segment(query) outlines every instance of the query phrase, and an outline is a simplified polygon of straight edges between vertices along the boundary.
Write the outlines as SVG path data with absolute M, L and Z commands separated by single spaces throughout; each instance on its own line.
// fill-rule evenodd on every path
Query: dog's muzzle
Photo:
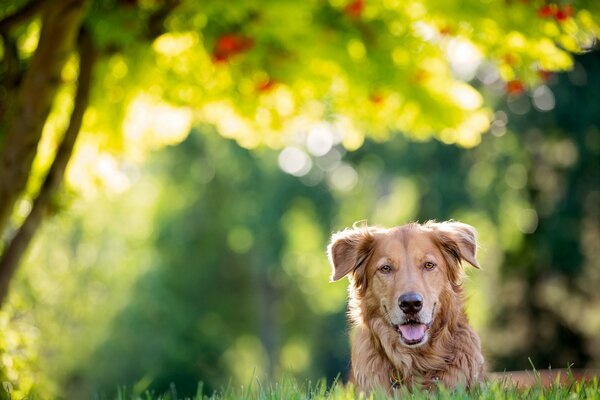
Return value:
M 423 322 L 420 313 L 423 307 L 424 300 L 420 294 L 415 292 L 409 292 L 402 295 L 398 298 L 398 305 L 404 314 L 404 322 L 400 324 L 394 324 L 393 327 L 400 335 L 403 343 L 409 346 L 416 346 L 426 341 L 427 337 L 427 331 L 431 326 L 435 309 L 435 304 L 429 322 Z

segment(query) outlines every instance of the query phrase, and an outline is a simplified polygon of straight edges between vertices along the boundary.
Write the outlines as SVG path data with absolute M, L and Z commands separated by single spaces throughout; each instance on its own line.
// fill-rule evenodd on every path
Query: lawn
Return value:
M 594 399 L 600 399 L 600 388 L 597 377 L 588 381 L 582 382 L 572 381 L 568 384 L 556 383 L 544 386 L 540 383 L 527 388 L 522 388 L 496 381 L 487 383 L 468 391 L 463 388 L 450 390 L 441 387 L 434 391 L 410 391 L 406 389 L 397 390 L 393 398 L 426 399 Z M 287 379 L 279 383 L 271 383 L 265 384 L 257 381 L 248 386 L 234 387 L 228 387 L 209 395 L 203 394 L 202 383 L 198 388 L 198 393 L 191 400 L 218 399 L 233 399 L 237 400 L 248 399 L 316 399 L 338 400 L 345 399 L 387 399 L 391 397 L 382 391 L 367 395 L 350 386 L 337 383 L 328 386 L 324 380 L 316 383 L 310 382 L 300 384 L 292 379 Z M 142 394 L 136 394 L 125 388 L 120 389 L 115 399 L 122 400 L 165 400 L 190 399 L 178 396 L 176 388 L 172 387 L 169 392 L 161 394 L 146 392 Z M 98 396 L 98 400 L 106 397 Z

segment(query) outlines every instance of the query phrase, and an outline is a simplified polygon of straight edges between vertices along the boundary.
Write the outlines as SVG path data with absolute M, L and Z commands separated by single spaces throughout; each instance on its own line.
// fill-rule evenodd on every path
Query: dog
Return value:
M 414 223 L 388 229 L 364 226 L 333 233 L 327 252 L 332 268 L 331 282 L 348 275 L 350 280 L 348 305 L 349 317 L 354 326 L 352 340 L 350 381 L 359 389 L 366 392 L 382 388 L 390 392 L 399 387 L 430 389 L 439 384 L 449 387 L 461 385 L 469 387 L 483 380 L 485 367 L 479 337 L 470 326 L 464 310 L 462 279 L 464 274 L 463 260 L 479 270 L 476 258 L 477 245 L 475 228 L 466 224 L 452 221 L 440 222 L 430 221 L 424 224 Z

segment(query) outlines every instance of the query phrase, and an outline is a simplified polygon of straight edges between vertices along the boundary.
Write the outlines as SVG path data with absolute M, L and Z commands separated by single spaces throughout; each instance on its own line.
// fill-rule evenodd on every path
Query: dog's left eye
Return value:
M 428 261 L 424 263 L 423 268 L 427 270 L 431 270 L 435 268 L 436 266 L 436 264 Z

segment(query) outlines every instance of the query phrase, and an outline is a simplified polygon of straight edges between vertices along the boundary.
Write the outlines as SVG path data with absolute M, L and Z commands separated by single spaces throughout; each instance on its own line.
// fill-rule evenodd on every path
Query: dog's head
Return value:
M 422 225 L 415 223 L 389 229 L 366 227 L 350 229 L 334 234 L 328 249 L 328 254 L 333 270 L 331 281 L 350 275 L 352 293 L 361 303 L 362 311 L 367 317 L 375 315 L 387 321 L 398 334 L 402 344 L 409 347 L 417 347 L 426 343 L 429 338 L 428 332 L 444 302 L 452 301 L 452 295 L 459 291 L 463 270 L 461 261 L 465 261 L 479 269 L 475 256 L 477 247 L 475 230 L 471 226 L 458 222 L 428 222 Z

